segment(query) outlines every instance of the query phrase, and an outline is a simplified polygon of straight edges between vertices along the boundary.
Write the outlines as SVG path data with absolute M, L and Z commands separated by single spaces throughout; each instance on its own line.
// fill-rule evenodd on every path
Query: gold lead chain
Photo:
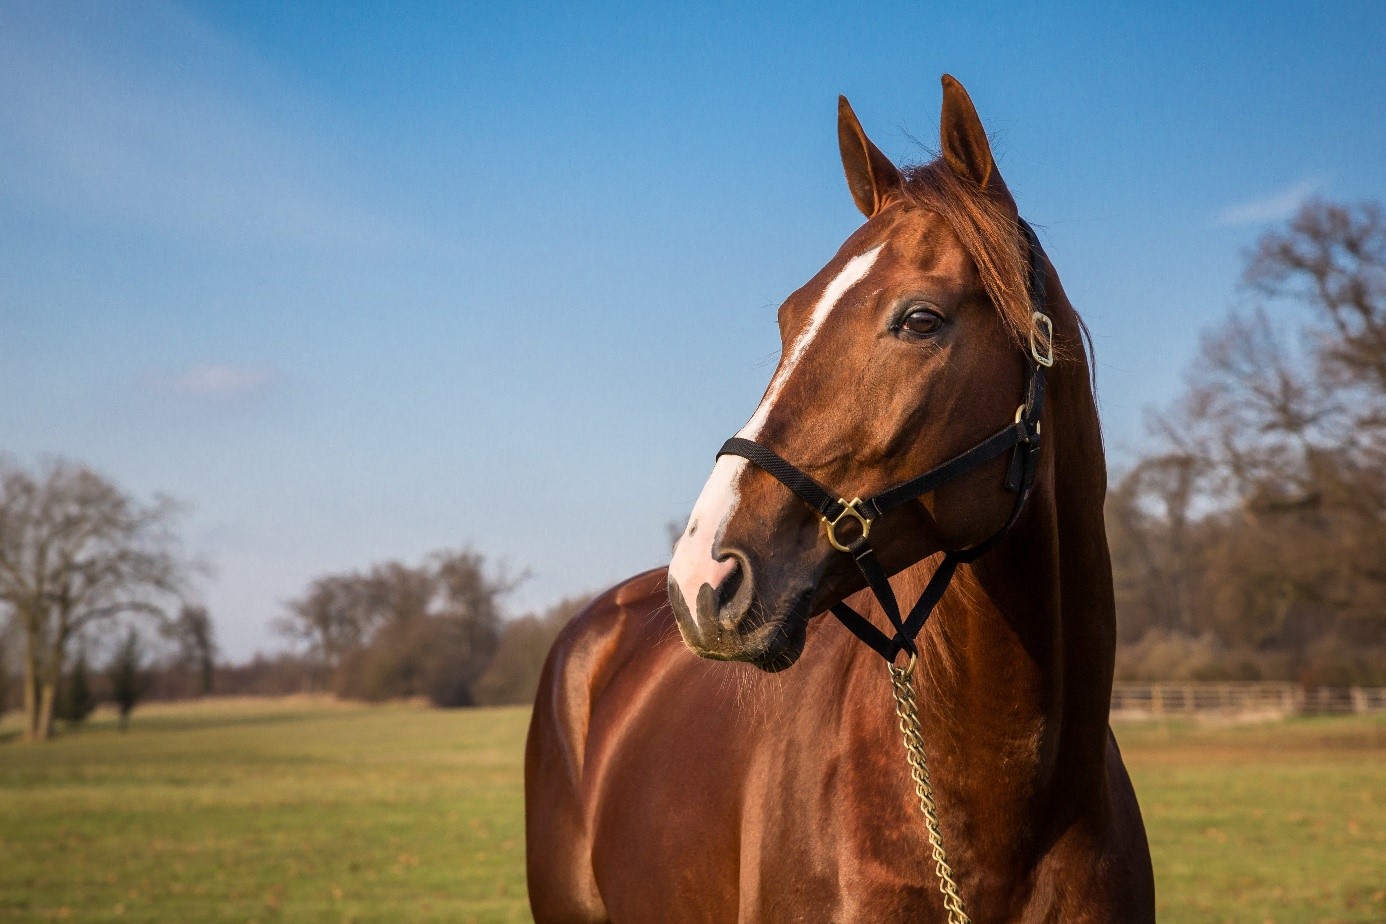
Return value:
M 896 710 L 911 770 L 911 775 L 924 817 L 936 873 L 950 924 L 970 924 L 943 846 L 935 800 L 925 753 L 922 731 L 912 679 L 916 658 L 912 654 L 908 664 L 901 669 L 892 664 L 888 665 L 896 704 Z

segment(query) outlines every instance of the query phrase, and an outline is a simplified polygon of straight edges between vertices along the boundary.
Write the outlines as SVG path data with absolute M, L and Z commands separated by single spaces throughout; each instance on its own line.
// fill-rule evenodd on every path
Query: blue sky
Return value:
M 1386 199 L 1386 5 L 1371 3 L 1221 5 L 858 4 L 849 8 L 786 6 L 393 5 L 245 3 L 0 4 L 0 448 L 27 462 L 55 452 L 90 463 L 141 495 L 163 490 L 188 502 L 187 545 L 217 568 L 202 588 L 231 657 L 278 645 L 266 626 L 314 574 L 466 543 L 531 574 L 516 609 L 606 585 L 667 558 L 666 523 L 687 513 L 721 441 L 747 418 L 774 366 L 776 304 L 823 264 L 859 221 L 837 163 L 834 102 L 845 92 L 878 145 L 898 160 L 923 159 L 936 136 L 940 72 L 958 75 L 976 100 L 1021 211 L 1034 222 L 1096 339 L 1100 395 L 1111 454 L 1119 462 L 1141 438 L 1145 410 L 1170 401 L 1206 327 L 1236 301 L 1240 253 L 1308 195 Z

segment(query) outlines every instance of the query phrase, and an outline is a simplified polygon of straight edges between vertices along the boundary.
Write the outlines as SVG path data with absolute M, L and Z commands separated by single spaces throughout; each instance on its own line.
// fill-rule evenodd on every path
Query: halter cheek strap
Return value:
M 1030 298 L 1033 315 L 1023 399 L 1013 422 L 967 451 L 914 478 L 865 498 L 843 499 L 767 447 L 739 436 L 726 441 L 717 454 L 741 456 L 778 480 L 822 517 L 829 543 L 837 550 L 850 554 L 893 628 L 890 636 L 845 603 L 837 603 L 830 609 L 843 626 L 892 664 L 900 653 L 917 654 L 916 638 L 949 585 L 959 564 L 969 563 L 991 549 L 1016 522 L 1033 488 L 1038 462 L 1046 371 L 1053 363 L 1053 323 L 1048 313 L 1042 250 L 1033 229 L 1023 219 L 1018 222 L 1028 244 Z M 1017 496 L 1006 523 L 986 540 L 962 550 L 949 550 L 908 615 L 902 616 L 899 604 L 869 539 L 873 524 L 885 514 L 976 469 L 1007 452 L 1011 453 L 1004 485 Z M 856 531 L 852 539 L 842 535 L 847 529 Z

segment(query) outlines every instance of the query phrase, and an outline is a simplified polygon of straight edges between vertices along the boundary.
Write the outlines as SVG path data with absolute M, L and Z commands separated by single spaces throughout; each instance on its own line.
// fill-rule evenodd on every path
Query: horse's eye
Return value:
M 912 311 L 901 320 L 900 328 L 904 331 L 915 336 L 930 336 L 938 332 L 943 324 L 943 317 L 934 310 L 921 308 Z

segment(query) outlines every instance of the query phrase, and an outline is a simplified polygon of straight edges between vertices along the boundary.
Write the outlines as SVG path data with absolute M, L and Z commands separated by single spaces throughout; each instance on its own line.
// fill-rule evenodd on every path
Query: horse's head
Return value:
M 762 444 L 845 497 L 866 496 L 913 477 L 977 444 L 1015 418 L 1026 369 L 1022 346 L 1033 322 L 1025 283 L 1027 265 L 1014 202 L 996 169 L 984 129 L 962 85 L 945 75 L 939 160 L 901 173 L 867 138 L 845 98 L 839 104 L 839 141 L 851 196 L 868 219 L 816 276 L 786 300 L 778 311 L 783 353 L 756 412 L 738 435 Z M 685 643 L 699 655 L 778 669 L 794 663 L 802 649 L 809 618 L 864 586 L 851 558 L 829 545 L 819 516 L 773 477 L 736 456 L 719 458 L 675 549 L 668 576 L 671 603 Z M 1003 526 L 1016 501 L 1004 486 L 1004 455 L 873 523 L 871 542 L 888 572 L 900 570 L 943 548 L 967 548 Z

